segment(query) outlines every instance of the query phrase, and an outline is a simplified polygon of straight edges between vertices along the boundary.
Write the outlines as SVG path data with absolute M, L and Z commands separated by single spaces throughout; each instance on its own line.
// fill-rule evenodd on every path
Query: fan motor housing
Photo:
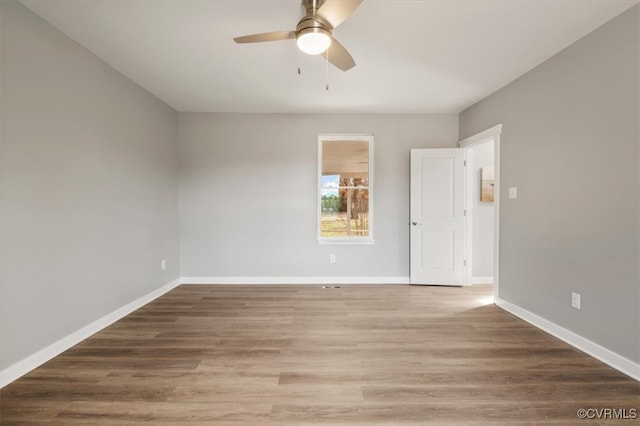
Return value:
M 299 22 L 296 28 L 296 38 L 299 38 L 301 35 L 309 33 L 323 33 L 331 37 L 331 26 L 319 17 L 320 16 L 307 15 Z

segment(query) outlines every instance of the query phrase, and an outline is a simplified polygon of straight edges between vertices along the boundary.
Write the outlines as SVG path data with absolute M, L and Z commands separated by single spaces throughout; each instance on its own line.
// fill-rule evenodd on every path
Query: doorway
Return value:
M 467 265 L 468 283 L 472 285 L 479 284 L 493 284 L 493 240 L 495 187 L 494 170 L 494 143 L 491 139 L 465 149 L 467 160 L 466 172 L 468 181 L 466 195 L 467 214 L 469 222 L 466 235 L 467 239 L 466 244 L 470 246 Z
M 428 149 L 412 150 L 411 174 L 410 263 L 410 283 L 416 284 L 471 285 L 475 282 L 492 280 L 494 299 L 499 295 L 499 254 L 500 134 L 503 126 L 497 125 L 485 131 L 460 141 L 457 149 Z M 485 213 L 482 220 L 491 222 L 488 248 L 476 243 L 476 250 L 489 251 L 482 260 L 483 265 L 489 264 L 487 275 L 474 274 L 473 266 L 474 252 L 473 226 L 475 197 L 484 199 L 482 206 L 491 205 L 489 216 Z M 478 153 L 477 165 L 488 167 L 491 162 L 494 170 L 478 168 L 471 164 Z M 484 176 L 485 194 L 481 191 Z M 475 210 L 476 217 L 481 210 L 478 206 Z M 494 161 L 486 160 L 487 155 L 492 156 Z M 464 160 L 464 171 L 460 172 Z M 460 186 L 460 175 L 464 181 Z
M 466 181 L 466 202 L 468 214 L 466 225 L 465 241 L 467 264 L 465 281 L 467 285 L 486 283 L 493 283 L 494 301 L 499 297 L 499 257 L 500 169 L 500 137 L 502 130 L 502 125 L 497 125 L 482 132 L 460 141 L 457 146 L 466 150 L 467 156 Z

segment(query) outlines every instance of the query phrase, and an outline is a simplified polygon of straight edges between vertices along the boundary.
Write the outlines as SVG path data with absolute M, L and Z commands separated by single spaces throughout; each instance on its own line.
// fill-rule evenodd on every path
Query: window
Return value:
M 319 140 L 319 175 L 318 242 L 323 243 L 340 243 L 369 244 L 373 243 L 373 135 L 320 135 Z

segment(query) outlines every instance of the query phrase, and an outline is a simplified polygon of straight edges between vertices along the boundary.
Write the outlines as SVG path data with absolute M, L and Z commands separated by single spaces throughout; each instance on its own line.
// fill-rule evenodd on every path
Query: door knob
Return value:
M 422 225 L 423 224 L 414 221 L 413 223 L 412 221 L 412 225 L 414 226 L 418 225 Z

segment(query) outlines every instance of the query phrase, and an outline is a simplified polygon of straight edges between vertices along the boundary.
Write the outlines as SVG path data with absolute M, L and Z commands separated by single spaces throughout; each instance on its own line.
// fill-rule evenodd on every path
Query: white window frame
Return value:
M 321 134 L 318 138 L 318 172 L 317 195 L 317 240 L 319 244 L 368 245 L 375 244 L 374 233 L 374 134 Z M 322 177 L 323 141 L 363 141 L 368 142 L 369 156 L 368 166 L 369 180 L 368 190 L 369 194 L 369 214 L 368 218 L 369 224 L 369 229 L 368 236 L 334 237 L 321 237 L 322 201 L 322 197 L 321 193 L 322 185 Z

